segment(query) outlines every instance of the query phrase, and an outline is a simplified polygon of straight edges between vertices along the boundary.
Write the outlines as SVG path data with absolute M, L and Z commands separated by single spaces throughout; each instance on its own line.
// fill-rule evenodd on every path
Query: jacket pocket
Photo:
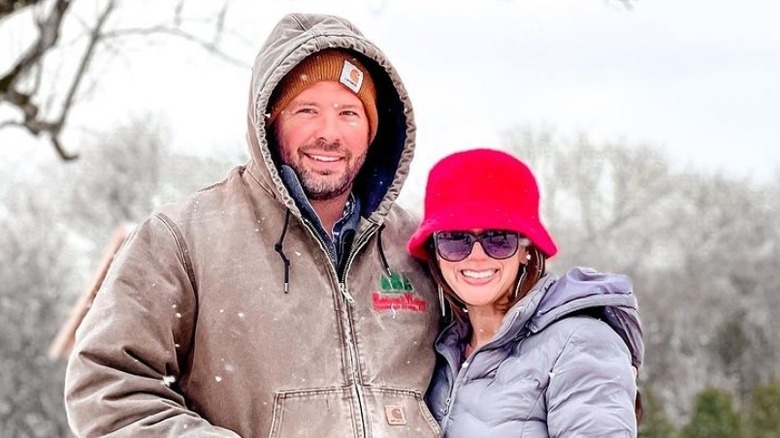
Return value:
M 351 400 L 350 389 L 337 388 L 329 389 L 286 391 L 280 391 L 275 394 L 272 415 L 270 438 L 285 438 L 298 437 L 302 438 L 319 437 L 351 437 L 356 436 Z
M 424 402 L 422 395 L 414 391 L 383 388 L 364 388 L 365 407 L 368 417 L 366 421 L 371 431 L 369 436 L 376 438 L 397 437 L 439 437 L 441 429 Z

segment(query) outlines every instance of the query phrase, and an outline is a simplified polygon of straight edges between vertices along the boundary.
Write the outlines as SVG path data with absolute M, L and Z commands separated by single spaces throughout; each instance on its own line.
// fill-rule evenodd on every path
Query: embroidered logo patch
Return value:
M 408 310 L 419 312 L 425 312 L 427 308 L 427 302 L 418 296 L 415 292 L 414 288 L 408 278 L 404 274 L 392 272 L 390 276 L 383 274 L 380 275 L 380 291 L 375 291 L 372 295 L 372 303 L 375 310 L 380 311 L 385 311 Z
M 362 85 L 363 81 L 363 73 L 360 69 L 350 62 L 345 60 L 343 66 L 340 78 L 340 82 L 352 90 L 353 92 L 358 93 Z
M 406 425 L 407 423 L 404 412 L 403 407 L 396 405 L 385 405 L 385 411 L 387 420 L 389 425 Z

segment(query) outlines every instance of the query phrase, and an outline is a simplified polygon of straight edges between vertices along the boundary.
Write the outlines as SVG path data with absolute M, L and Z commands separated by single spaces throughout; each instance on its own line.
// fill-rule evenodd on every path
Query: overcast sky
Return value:
M 638 0 L 629 11 L 619 3 L 600 0 L 491 0 L 456 2 L 443 0 L 329 1 L 322 0 L 234 1 L 228 21 L 251 41 L 231 52 L 248 64 L 277 20 L 287 11 L 326 12 L 347 17 L 385 51 L 402 76 L 413 101 L 418 128 L 417 157 L 410 178 L 422 184 L 428 168 L 447 152 L 477 146 L 498 147 L 502 132 L 514 126 L 551 126 L 562 135 L 586 134 L 597 140 L 619 140 L 657 145 L 678 165 L 761 181 L 772 177 L 780 162 L 780 2 L 773 0 Z M 176 56 L 161 49 L 102 68 L 105 77 L 92 101 L 79 110 L 77 121 L 91 120 L 92 127 L 113 123 L 128 115 L 151 111 L 169 124 L 174 148 L 209 154 L 244 148 L 245 118 L 249 70 L 195 54 Z

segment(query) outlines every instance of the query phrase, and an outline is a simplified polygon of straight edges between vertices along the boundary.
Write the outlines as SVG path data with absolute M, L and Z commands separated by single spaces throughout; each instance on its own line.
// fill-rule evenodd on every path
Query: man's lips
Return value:
M 306 158 L 314 161 L 322 163 L 334 163 L 345 159 L 344 156 L 340 155 L 325 154 L 319 153 L 308 152 L 303 154 Z

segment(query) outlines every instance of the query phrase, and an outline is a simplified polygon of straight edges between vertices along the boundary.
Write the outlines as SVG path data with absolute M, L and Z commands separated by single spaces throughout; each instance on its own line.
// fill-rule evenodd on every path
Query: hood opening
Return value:
M 347 48 L 365 65 L 375 84 L 377 93 L 378 129 L 374 140 L 369 146 L 365 163 L 353 182 L 353 192 L 360 200 L 361 210 L 360 215 L 366 219 L 376 210 L 392 186 L 399 168 L 407 137 L 407 119 L 404 105 L 395 86 L 386 71 L 373 60 L 351 49 Z M 273 126 L 268 126 L 265 133 L 269 151 L 274 163 L 277 174 L 281 164 L 279 148 Z M 268 113 L 267 106 L 262 113 Z M 268 102 L 274 102 L 273 96 Z M 272 95 L 276 94 L 276 89 Z

